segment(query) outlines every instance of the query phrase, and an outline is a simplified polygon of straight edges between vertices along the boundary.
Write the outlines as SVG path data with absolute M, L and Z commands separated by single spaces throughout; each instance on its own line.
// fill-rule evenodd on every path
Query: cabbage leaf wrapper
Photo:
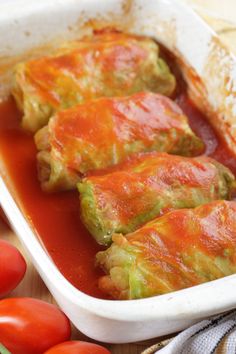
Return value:
M 177 104 L 163 95 L 145 92 L 126 97 L 107 98 L 105 97 L 89 101 L 66 110 L 58 112 L 50 121 L 48 125 L 37 132 L 35 136 L 35 140 L 38 150 L 38 165 L 39 177 L 43 189 L 47 191 L 65 190 L 74 189 L 82 177 L 90 171 L 102 169 L 121 163 L 132 154 L 149 151 L 158 151 L 190 156 L 196 156 L 203 152 L 204 144 L 190 129 L 187 118 Z
M 121 234 L 113 234 L 113 244 L 105 251 L 99 252 L 96 257 L 97 263 L 107 274 L 99 279 L 99 287 L 106 293 L 117 299 L 137 299 L 164 294 L 210 281 L 236 273 L 236 203 L 232 201 L 215 201 L 192 209 L 183 209 L 170 212 L 148 223 L 138 230 L 125 236 Z
M 121 166 L 117 167 L 116 171 L 100 176 L 91 176 L 84 179 L 78 186 L 80 192 L 81 216 L 83 222 L 98 243 L 103 244 L 109 244 L 113 233 L 127 234 L 134 231 L 147 222 L 173 209 L 192 208 L 219 199 L 230 199 L 231 194 L 235 189 L 235 178 L 228 168 L 211 158 L 204 156 L 192 158 L 153 152 L 139 155 L 132 158 Z
M 24 129 L 34 132 L 45 125 L 53 114 L 57 111 L 71 107 L 86 100 L 106 96 L 124 96 L 143 91 L 150 91 L 159 93 L 169 96 L 174 92 L 176 84 L 175 78 L 172 74 L 166 62 L 160 57 L 158 44 L 151 39 L 112 31 L 102 31 L 84 39 L 65 44 L 62 48 L 55 50 L 52 55 L 20 63 L 15 67 L 12 93 L 19 108 L 23 113 L 22 125 Z

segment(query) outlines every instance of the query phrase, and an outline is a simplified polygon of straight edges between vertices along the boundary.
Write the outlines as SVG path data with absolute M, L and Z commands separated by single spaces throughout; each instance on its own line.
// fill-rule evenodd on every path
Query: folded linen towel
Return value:
M 202 321 L 196 324 L 182 332 L 169 342 L 164 348 L 160 346 L 160 351 L 157 346 L 152 352 L 150 347 L 146 353 L 171 354 L 236 354 L 236 310 L 234 310 Z

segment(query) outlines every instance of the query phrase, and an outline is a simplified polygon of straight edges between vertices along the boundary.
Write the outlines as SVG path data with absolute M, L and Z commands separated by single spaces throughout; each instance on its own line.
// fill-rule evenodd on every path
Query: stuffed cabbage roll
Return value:
M 112 238 L 113 242 L 110 248 L 97 254 L 97 264 L 101 266 L 107 274 L 99 279 L 99 286 L 104 292 L 109 294 L 116 299 L 134 299 L 163 294 L 196 285 L 232 274 L 236 272 L 236 202 L 216 201 L 211 203 L 200 206 L 195 209 L 183 209 L 170 212 L 150 222 L 135 232 L 125 236 L 121 234 L 114 234 Z
M 190 158 L 160 153 L 146 153 L 132 159 L 114 172 L 101 176 L 91 176 L 84 179 L 78 186 L 81 204 L 81 217 L 83 222 L 99 244 L 110 244 L 112 233 L 121 233 L 126 234 L 132 232 L 148 221 L 172 209 L 190 208 L 219 199 L 228 199 L 235 184 L 234 176 L 228 169 L 213 159 L 204 156 L 194 158 Z
M 148 38 L 135 36 L 121 33 L 104 31 L 76 42 L 69 43 L 66 47 L 60 49 L 52 56 L 44 57 L 19 64 L 15 67 L 13 94 L 19 107 L 24 113 L 22 124 L 24 128 L 34 132 L 46 124 L 53 113 L 59 109 L 63 109 L 73 106 L 86 100 L 103 96 L 125 96 L 141 91 L 151 91 L 170 96 L 175 88 L 175 79 L 166 63 L 159 56 L 159 47 L 154 41 Z
M 204 144 L 192 131 L 188 124 L 187 118 L 176 104 L 168 98 L 159 94 L 149 93 L 138 93 L 128 97 L 112 98 L 104 98 L 88 101 L 75 107 L 57 113 L 50 121 L 48 126 L 41 129 L 35 136 L 36 145 L 41 151 L 38 155 L 38 170 L 43 189 L 49 191 L 60 189 L 66 190 L 75 188 L 82 175 L 92 170 L 103 169 L 123 161 L 130 155 L 138 152 L 153 151 L 161 151 L 185 155 L 199 155 L 204 149 Z

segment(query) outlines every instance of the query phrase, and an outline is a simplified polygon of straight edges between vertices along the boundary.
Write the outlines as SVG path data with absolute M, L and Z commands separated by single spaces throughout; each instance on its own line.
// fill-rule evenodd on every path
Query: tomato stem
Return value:
M 11 354 L 4 346 L 0 343 L 0 354 Z

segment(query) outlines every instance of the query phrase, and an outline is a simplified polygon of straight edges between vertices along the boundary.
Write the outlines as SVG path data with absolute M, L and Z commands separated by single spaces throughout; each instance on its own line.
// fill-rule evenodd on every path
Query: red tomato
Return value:
M 71 332 L 70 323 L 66 316 L 56 306 L 37 299 L 29 298 L 8 298 L 0 301 L 0 342 L 13 354 L 41 354 L 53 346 L 64 341 L 69 340 Z
M 50 349 L 43 354 L 110 354 L 110 351 L 103 347 L 99 345 L 87 342 L 81 341 L 68 341 L 70 342 L 65 342 L 55 346 Z
M 0 298 L 3 297 L 15 288 L 20 282 L 24 276 L 26 269 L 26 263 L 20 252 L 12 245 L 7 242 L 3 240 L 0 240 Z

